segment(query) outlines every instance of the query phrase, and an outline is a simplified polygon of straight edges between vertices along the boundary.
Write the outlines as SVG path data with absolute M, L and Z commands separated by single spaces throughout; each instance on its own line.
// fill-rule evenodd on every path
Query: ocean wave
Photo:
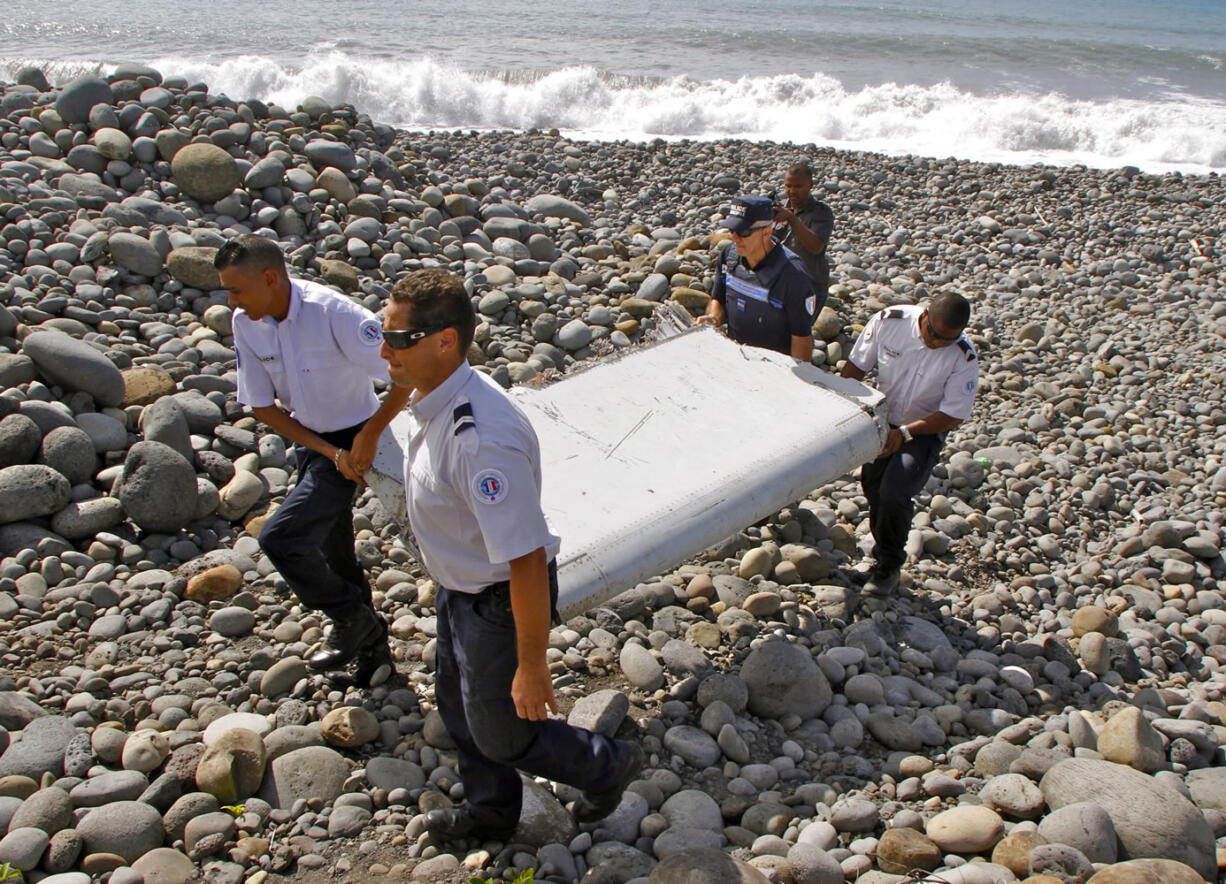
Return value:
M 541 71 L 468 71 L 427 58 L 399 61 L 363 57 L 336 49 L 307 54 L 297 68 L 264 56 L 249 55 L 216 62 L 173 56 L 150 60 L 159 70 L 207 83 L 211 90 L 238 100 L 258 98 L 292 108 L 308 95 L 318 95 L 334 103 L 350 103 L 379 121 L 407 128 L 560 129 L 578 137 L 637 140 L 742 138 L 818 144 L 837 148 L 1014 163 L 1082 164 L 1103 168 L 1132 165 L 1154 172 L 1174 170 L 1197 173 L 1226 170 L 1226 104 L 1201 99 L 1143 100 L 1134 99 L 1074 100 L 1057 93 L 976 95 L 947 83 L 924 85 L 888 83 L 849 90 L 831 76 L 790 74 L 723 80 L 613 76 L 588 66 Z M 60 81 L 89 71 L 85 62 L 56 62 L 48 73 Z

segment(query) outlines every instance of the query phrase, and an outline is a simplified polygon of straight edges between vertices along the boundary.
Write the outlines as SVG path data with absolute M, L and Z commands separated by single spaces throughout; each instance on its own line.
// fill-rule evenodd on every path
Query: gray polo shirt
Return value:
M 785 221 L 774 224 L 774 234 L 781 243 L 800 257 L 814 282 L 814 290 L 823 297 L 827 292 L 830 280 L 829 264 L 825 249 L 820 253 L 809 251 L 800 243 L 789 223 Z M 808 204 L 795 213 L 800 221 L 828 244 L 834 227 L 834 215 L 830 206 L 810 195 Z

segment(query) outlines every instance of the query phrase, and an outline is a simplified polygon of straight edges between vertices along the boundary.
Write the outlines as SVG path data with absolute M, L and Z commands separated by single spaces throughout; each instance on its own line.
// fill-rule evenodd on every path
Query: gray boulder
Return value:
M 123 505 L 118 499 L 111 497 L 100 497 L 86 500 L 70 502 L 52 516 L 51 527 L 56 533 L 71 540 L 77 540 L 92 537 L 103 531 L 109 531 L 122 522 L 125 516 Z
M 161 815 L 153 806 L 139 801 L 119 801 L 91 811 L 76 825 L 76 831 L 82 837 L 86 853 L 111 853 L 121 857 L 130 864 L 152 850 L 161 846 L 165 837 Z
M 86 432 L 78 427 L 57 427 L 43 437 L 39 455 L 39 462 L 48 466 L 65 477 L 71 485 L 87 483 L 92 479 L 97 465 L 97 458 L 93 441 Z
M 542 194 L 530 198 L 523 206 L 529 212 L 539 214 L 546 217 L 557 217 L 572 220 L 583 226 L 591 226 L 591 219 L 587 212 L 575 203 L 560 196 L 549 194 Z
M 88 392 L 99 406 L 110 407 L 122 405 L 124 395 L 124 385 L 121 372 L 105 355 L 87 343 L 63 333 L 38 331 L 29 335 L 22 343 L 22 352 L 33 360 L 41 374 L 49 381 L 68 390 Z
M 121 502 L 127 515 L 146 532 L 173 533 L 185 527 L 194 516 L 197 498 L 196 477 L 192 465 L 172 448 L 159 442 L 145 441 L 136 444 L 128 451 L 115 493 Z
M 338 142 L 316 139 L 307 143 L 303 152 L 316 168 L 331 166 L 347 173 L 356 168 L 356 157 L 353 151 L 348 145 Z
M 71 485 L 65 477 L 50 467 L 42 464 L 18 464 L 0 470 L 0 523 L 18 522 L 55 513 L 69 502 L 71 494 Z
M 729 855 L 718 849 L 708 848 L 692 848 L 669 855 L 658 864 L 647 878 L 648 884 L 767 884 L 770 880 L 762 872 L 745 862 Z
M 1102 807 L 1110 817 L 1119 840 L 1121 859 L 1163 858 L 1185 863 L 1207 878 L 1215 876 L 1217 867 L 1213 832 L 1198 808 L 1184 796 L 1140 772 L 1129 767 L 1102 760 L 1073 758 L 1057 763 L 1041 779 L 1040 788 L 1049 807 L 1055 810 L 1084 801 L 1091 801 Z
M 832 699 L 832 689 L 811 655 L 804 648 L 782 641 L 767 641 L 752 651 L 743 664 L 740 675 L 748 690 L 748 707 L 751 712 L 764 718 L 779 718 L 793 713 L 803 719 L 813 718 L 824 711 Z
M 573 726 L 610 736 L 614 735 L 627 714 L 629 707 L 629 700 L 623 691 L 605 689 L 583 697 L 576 701 L 568 717 L 568 723 Z
M 271 761 L 258 796 L 274 807 L 287 809 L 299 798 L 320 797 L 326 804 L 334 801 L 342 792 L 345 781 L 349 773 L 349 765 L 345 758 L 331 748 L 320 746 L 308 746 L 280 756 Z
M 565 809 L 551 791 L 525 777 L 523 782 L 522 807 L 519 821 L 513 840 L 531 845 L 538 848 L 551 843 L 567 843 L 578 834 L 578 829 L 572 816 Z
M 201 202 L 215 202 L 230 194 L 241 183 L 240 173 L 234 158 L 225 150 L 210 143 L 193 143 L 187 145 L 174 154 L 171 168 L 174 181 L 185 194 Z
M 166 258 L 166 269 L 172 277 L 187 286 L 204 291 L 209 291 L 222 288 L 218 272 L 212 264 L 218 249 L 205 246 L 184 246 L 172 250 Z
M 126 448 L 128 439 L 125 425 L 109 415 L 96 412 L 86 412 L 76 416 L 77 423 L 89 436 L 94 447 L 95 452 L 99 453 L 122 450 Z
M 136 234 L 125 232 L 118 232 L 111 235 L 108 240 L 108 247 L 112 257 L 118 265 L 134 273 L 147 277 L 154 277 L 162 271 L 162 258 L 158 251 L 150 241 Z
M 97 104 L 113 105 L 114 101 L 112 90 L 106 81 L 94 76 L 83 76 L 72 81 L 64 87 L 55 102 L 55 110 L 66 123 L 85 123 L 89 121 L 91 109 Z
M 77 730 L 70 720 L 61 716 L 46 716 L 32 721 L 22 730 L 22 739 L 11 744 L 0 758 L 0 776 L 23 775 L 39 781 L 44 773 L 51 773 L 57 778 L 63 775 L 63 762 L 65 749 Z
M 139 421 L 139 427 L 145 440 L 159 442 L 170 447 L 190 463 L 193 457 L 193 451 L 191 443 L 191 431 L 183 409 L 177 400 L 170 396 L 163 396 L 144 408 Z
M 42 435 L 37 424 L 29 417 L 23 414 L 17 413 L 6 416 L 0 422 L 0 469 L 18 464 L 28 464 L 39 450 Z

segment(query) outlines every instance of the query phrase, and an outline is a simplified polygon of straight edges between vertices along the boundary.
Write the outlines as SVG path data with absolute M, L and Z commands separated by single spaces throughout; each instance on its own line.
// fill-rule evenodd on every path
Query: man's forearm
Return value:
M 544 547 L 510 562 L 510 597 L 516 632 L 519 665 L 539 663 L 544 660 L 548 642 L 551 614 L 551 603 L 547 561 Z
M 798 216 L 792 215 L 788 220 L 789 225 L 801 245 L 810 252 L 819 254 L 825 251 L 827 243 L 802 222 Z
M 954 418 L 940 411 L 936 411 L 919 420 L 910 422 L 907 426 L 912 435 L 932 435 L 947 432 L 962 423 L 961 419 Z
M 255 417 L 273 430 L 296 444 L 306 447 L 331 459 L 338 447 L 329 443 L 313 431 L 303 425 L 282 409 L 276 406 L 252 408 Z

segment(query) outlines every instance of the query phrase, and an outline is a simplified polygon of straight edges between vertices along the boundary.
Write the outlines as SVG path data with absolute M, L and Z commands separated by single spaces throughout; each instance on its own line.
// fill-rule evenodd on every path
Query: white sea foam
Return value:
M 1016 163 L 1082 164 L 1106 168 L 1130 164 L 1152 172 L 1176 170 L 1197 173 L 1226 170 L 1226 104 L 1176 96 L 1166 100 L 1073 100 L 1059 94 L 976 95 L 945 83 L 929 86 L 887 83 L 849 91 L 836 79 L 820 74 L 747 77 L 735 81 L 609 77 L 590 67 L 572 67 L 535 74 L 467 71 L 426 58 L 407 61 L 365 58 L 332 50 L 308 54 L 297 68 L 260 55 L 211 62 L 174 56 L 151 60 L 157 69 L 207 83 L 212 90 L 239 100 L 253 97 L 293 108 L 307 95 L 319 95 L 334 103 L 350 103 L 379 121 L 407 128 L 559 128 L 573 135 L 598 139 L 727 138 L 766 139 L 881 152 Z M 81 72 L 81 63 L 60 63 L 49 71 L 60 80 Z

